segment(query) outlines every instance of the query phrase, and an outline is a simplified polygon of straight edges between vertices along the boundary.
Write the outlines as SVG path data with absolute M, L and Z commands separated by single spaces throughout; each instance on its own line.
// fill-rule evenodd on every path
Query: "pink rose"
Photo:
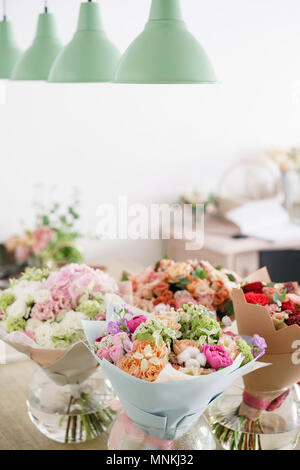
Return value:
M 114 364 L 116 364 L 122 359 L 124 355 L 124 351 L 123 346 L 114 346 L 114 347 L 110 349 L 110 354 L 111 360 L 112 360 Z
M 18 262 L 22 263 L 28 261 L 28 260 L 30 257 L 30 252 L 29 248 L 24 245 L 20 244 L 18 245 L 17 246 L 15 252 L 15 256 Z
M 130 320 L 128 322 L 128 326 L 131 333 L 134 333 L 138 326 L 142 323 L 147 321 L 147 317 L 143 315 L 139 315 L 139 316 L 134 317 Z
M 101 312 L 97 314 L 94 319 L 96 321 L 104 321 L 106 319 L 106 315 L 105 312 Z
M 102 346 L 97 353 L 97 356 L 101 359 L 99 360 L 105 359 L 110 362 L 111 362 L 110 353 L 110 348 L 106 346 Z
M 233 363 L 233 361 L 229 355 L 222 347 L 214 345 L 209 345 L 205 344 L 202 349 L 202 351 L 205 355 L 208 363 L 212 368 L 217 370 L 221 368 L 227 367 Z
M 34 232 L 34 234 L 35 242 L 33 248 L 33 252 L 37 255 L 44 249 L 46 248 L 48 244 L 52 237 L 52 230 L 47 226 L 42 226 L 37 228 Z

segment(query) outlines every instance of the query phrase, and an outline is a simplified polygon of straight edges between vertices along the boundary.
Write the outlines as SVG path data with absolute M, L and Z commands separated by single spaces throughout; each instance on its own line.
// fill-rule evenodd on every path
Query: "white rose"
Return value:
M 1 322 L 0 320 L 0 329 L 4 329 L 2 330 L 6 331 L 6 320 L 2 320 Z
M 14 302 L 7 308 L 6 312 L 9 317 L 19 318 L 20 317 L 21 318 L 25 316 L 28 310 L 26 303 L 24 300 L 19 299 Z
M 35 339 L 38 345 L 43 346 L 41 347 L 53 348 L 53 344 L 51 340 L 52 334 L 52 329 L 50 323 L 46 322 L 42 322 L 40 326 L 36 328 L 35 333 Z
M 33 293 L 33 298 L 35 303 L 42 303 L 48 301 L 50 298 L 50 291 L 47 289 L 39 289 Z
M 52 336 L 63 336 L 67 334 L 68 332 L 64 324 L 63 326 L 63 322 L 59 322 L 61 323 L 53 323 L 52 326 Z
M 17 299 L 21 299 L 25 301 L 25 299 L 29 296 L 33 297 L 35 292 L 40 289 L 42 288 L 42 282 L 28 281 L 24 280 L 22 281 L 21 281 L 12 288 L 11 290 Z
M 30 318 L 26 323 L 25 331 L 34 331 L 40 326 L 44 323 L 43 322 L 34 318 Z
M 88 320 L 88 318 L 84 313 L 80 312 L 68 311 L 70 312 L 67 312 L 64 318 L 60 324 L 62 325 L 66 332 L 67 334 L 68 330 L 74 329 L 77 330 L 82 330 L 82 325 L 81 321 L 84 320 Z

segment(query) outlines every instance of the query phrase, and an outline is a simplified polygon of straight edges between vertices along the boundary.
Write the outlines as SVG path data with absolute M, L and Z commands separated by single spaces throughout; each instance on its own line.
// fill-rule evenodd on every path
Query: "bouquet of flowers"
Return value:
M 300 148 L 294 147 L 288 149 L 269 149 L 266 154 L 271 158 L 283 172 L 288 171 L 294 170 L 299 171 L 300 169 Z
M 18 264 L 39 267 L 48 267 L 52 268 L 61 266 L 68 263 L 78 263 L 82 262 L 82 252 L 76 247 L 76 243 L 80 235 L 75 226 L 79 218 L 78 207 L 79 201 L 75 198 L 66 208 L 62 207 L 60 203 L 55 202 L 48 208 L 36 203 L 35 204 L 37 211 L 35 219 L 35 228 L 32 230 L 26 230 L 22 235 L 9 238 L 5 243 L 6 250 L 10 253 L 13 253 Z
M 193 210 L 195 210 L 197 205 L 203 205 L 204 211 L 206 213 L 210 215 L 216 215 L 218 210 L 215 196 L 212 194 L 206 195 L 199 193 L 196 191 L 192 192 L 194 193 L 188 194 L 186 193 L 181 195 L 179 199 L 179 204 L 187 204 L 191 205 Z
M 264 352 L 263 348 L 257 348 L 257 340 L 248 338 L 248 344 L 242 337 L 222 332 L 220 325 L 206 307 L 189 303 L 184 305 L 176 311 L 172 309 L 159 314 L 141 315 L 136 316 L 126 304 L 108 309 L 108 321 L 102 324 L 93 322 L 84 322 L 84 329 L 90 345 L 112 384 L 129 417 L 138 429 L 162 439 L 172 440 L 183 435 L 197 421 L 212 399 L 222 392 L 239 377 L 250 371 L 256 357 L 260 357 Z
M 215 312 L 221 318 L 233 315 L 231 296 L 232 289 L 239 286 L 240 279 L 236 274 L 219 266 L 213 267 L 208 261 L 188 260 L 184 262 L 176 262 L 168 258 L 164 258 L 156 263 L 155 267 L 148 267 L 143 273 L 127 277 L 131 281 L 132 289 L 132 304 L 150 312 L 154 310 L 160 311 L 164 309 L 167 310 L 172 307 L 178 309 L 187 303 L 192 303 L 198 305 L 202 305 Z
M 276 410 L 284 404 L 291 391 L 291 387 L 300 380 L 300 362 L 297 358 L 297 349 L 300 343 L 300 299 L 298 282 L 272 283 L 266 269 L 262 268 L 244 281 L 241 289 L 234 289 L 232 293 L 235 314 L 239 333 L 243 335 L 251 335 L 255 332 L 264 337 L 267 343 L 267 349 L 263 361 L 272 364 L 263 371 L 258 370 L 244 378 L 245 389 L 242 402 L 237 409 L 232 410 L 232 415 L 224 419 L 223 424 L 217 423 L 215 429 L 219 438 L 223 442 L 231 439 L 234 433 L 234 438 L 231 442 L 231 449 L 261 449 L 262 445 L 259 435 L 264 434 L 264 426 L 263 417 L 269 412 Z M 239 428 L 239 432 L 229 431 L 233 425 Z
M 104 320 L 107 301 L 123 302 L 116 294 L 119 285 L 111 277 L 99 270 L 95 270 L 85 265 L 71 264 L 56 271 L 50 271 L 33 268 L 28 268 L 19 279 L 13 279 L 9 288 L 0 294 L 0 338 L 20 352 L 27 354 L 33 361 L 37 363 L 54 383 L 62 386 L 80 384 L 94 372 L 98 364 L 86 345 L 83 341 L 85 338 L 82 327 L 82 320 Z M 112 411 L 108 409 L 102 413 L 90 414 L 86 419 L 82 418 L 86 436 L 94 436 L 98 434 L 112 421 Z M 72 404 L 85 408 L 89 408 L 89 397 L 84 394 L 77 397 L 70 395 L 69 411 Z M 68 423 L 66 429 L 65 441 L 68 442 L 71 428 L 76 435 L 72 416 L 68 416 Z M 77 422 L 78 428 L 81 422 Z

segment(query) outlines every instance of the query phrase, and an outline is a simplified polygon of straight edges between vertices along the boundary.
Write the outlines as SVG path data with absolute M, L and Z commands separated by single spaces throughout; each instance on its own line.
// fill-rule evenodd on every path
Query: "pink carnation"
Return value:
M 48 301 L 35 304 L 31 311 L 31 317 L 41 321 L 46 320 L 55 319 L 58 314 L 60 310 L 58 305 L 57 304 L 57 303 L 52 300 L 48 300 Z
M 128 326 L 131 333 L 134 333 L 138 326 L 142 323 L 147 321 L 147 317 L 143 315 L 139 315 L 139 316 L 134 317 L 130 320 L 128 322 Z
M 32 249 L 35 255 L 38 255 L 42 250 L 46 248 L 48 244 L 52 237 L 52 230 L 47 226 L 43 226 L 36 228 L 34 232 L 34 236 L 35 242 Z
M 222 347 L 214 345 L 209 345 L 205 344 L 202 349 L 202 351 L 205 355 L 208 363 L 212 368 L 218 370 L 218 369 L 230 366 L 233 362 L 233 361 L 229 355 Z

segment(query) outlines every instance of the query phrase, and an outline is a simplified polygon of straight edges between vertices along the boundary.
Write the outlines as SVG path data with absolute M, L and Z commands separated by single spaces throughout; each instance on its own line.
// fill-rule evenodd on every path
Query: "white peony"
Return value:
M 35 339 L 38 345 L 43 346 L 41 347 L 53 348 L 53 344 L 51 340 L 52 335 L 52 331 L 51 324 L 47 322 L 42 322 L 42 324 L 35 329 Z
M 47 302 L 50 298 L 50 291 L 47 289 L 39 289 L 33 293 L 33 299 L 35 303 L 40 303 Z
M 34 318 L 30 318 L 26 323 L 25 331 L 30 331 L 35 332 L 36 329 L 43 324 L 43 322 Z
M 21 318 L 25 316 L 27 314 L 28 310 L 27 306 L 25 301 L 21 299 L 18 299 L 10 305 L 7 309 L 6 312 L 8 316 L 8 317 Z
M 11 291 L 17 299 L 23 300 L 24 302 L 30 298 L 34 298 L 34 295 L 36 291 L 42 289 L 43 287 L 43 282 L 39 282 L 23 280 L 17 284 L 10 289 Z
M 69 330 L 73 329 L 76 330 L 82 330 L 82 320 L 89 320 L 88 316 L 81 312 L 78 312 L 70 311 L 68 312 L 67 312 L 64 318 L 60 323 L 65 330 L 66 334 Z

